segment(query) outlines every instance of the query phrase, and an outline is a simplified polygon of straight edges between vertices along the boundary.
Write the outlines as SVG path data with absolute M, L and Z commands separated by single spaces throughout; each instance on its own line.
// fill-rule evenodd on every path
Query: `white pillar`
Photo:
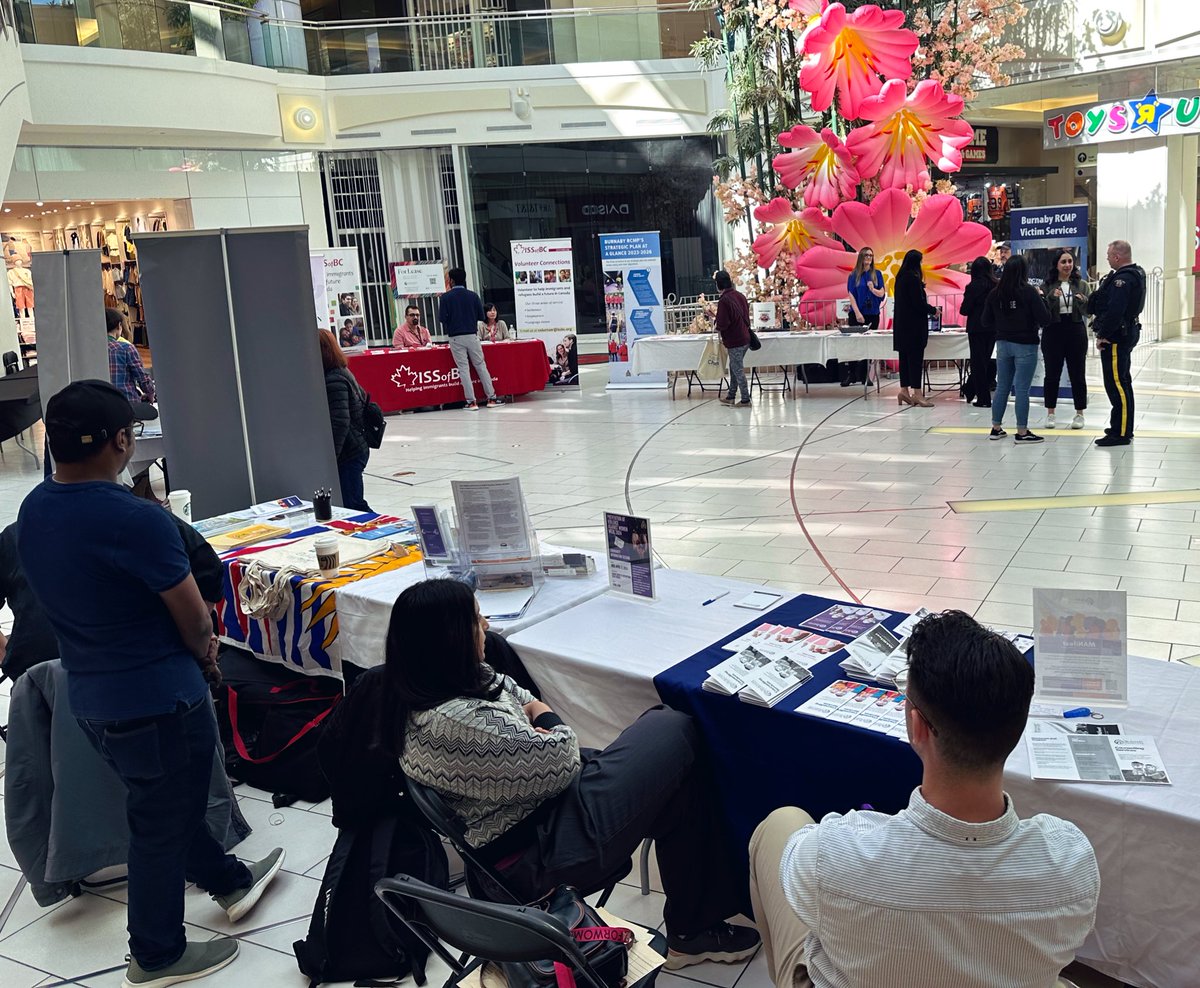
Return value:
M 1124 142 L 1100 147 L 1097 166 L 1098 204 L 1097 229 L 1097 271 L 1102 274 L 1108 270 L 1104 256 L 1107 243 L 1120 238 L 1132 244 L 1134 260 L 1151 275 L 1160 268 L 1163 283 L 1162 338 L 1167 339 L 1190 333 L 1194 308 L 1194 229 L 1196 217 L 1196 171 L 1200 140 L 1195 135 Z

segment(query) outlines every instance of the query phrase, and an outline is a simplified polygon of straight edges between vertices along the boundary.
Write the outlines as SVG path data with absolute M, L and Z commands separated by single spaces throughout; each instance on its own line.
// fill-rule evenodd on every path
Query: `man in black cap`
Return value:
M 116 482 L 134 452 L 133 409 L 127 398 L 109 382 L 81 381 L 70 384 L 47 402 L 44 420 L 57 471 L 26 497 L 17 521 L 17 545 L 24 573 L 58 636 L 71 708 L 84 732 L 126 786 L 130 842 L 128 856 L 128 925 L 131 957 L 124 988 L 158 988 L 202 977 L 224 967 L 238 955 L 236 939 L 186 942 L 183 926 L 184 888 L 188 880 L 209 892 L 233 922 L 252 909 L 283 863 L 282 848 L 247 866 L 225 853 L 203 825 L 218 729 L 205 680 L 219 681 L 211 614 L 195 582 L 178 528 L 160 506 L 136 497 Z
M 1141 337 L 1140 315 L 1146 298 L 1146 276 L 1144 270 L 1132 261 L 1132 247 L 1127 241 L 1115 240 L 1107 246 L 1107 260 L 1111 269 L 1088 299 L 1087 311 L 1095 316 L 1093 325 L 1106 391 L 1112 406 L 1110 425 L 1104 436 L 1096 440 L 1095 445 L 1104 447 L 1129 445 L 1133 437 L 1134 419 L 1134 399 L 1130 362 L 1131 351 Z

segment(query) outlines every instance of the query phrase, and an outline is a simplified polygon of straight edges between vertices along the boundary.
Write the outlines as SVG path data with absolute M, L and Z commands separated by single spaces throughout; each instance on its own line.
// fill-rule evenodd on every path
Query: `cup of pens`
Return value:
M 317 521 L 328 521 L 332 519 L 332 494 L 330 489 L 319 489 L 314 492 L 313 500 L 314 512 L 314 516 Z

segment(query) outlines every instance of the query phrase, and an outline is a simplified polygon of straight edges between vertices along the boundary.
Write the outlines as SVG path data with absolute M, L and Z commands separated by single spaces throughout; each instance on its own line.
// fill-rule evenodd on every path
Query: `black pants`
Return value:
M 1066 321 L 1057 321 L 1043 331 L 1041 346 L 1045 368 L 1044 391 L 1044 402 L 1047 410 L 1054 410 L 1058 402 L 1060 383 L 1064 362 L 1068 372 L 1075 410 L 1082 411 L 1087 408 L 1086 360 L 1088 345 L 1087 333 L 1083 324 Z
M 369 451 L 358 458 L 343 461 L 338 463 L 339 482 L 342 494 L 342 505 L 348 509 L 365 512 L 372 511 L 365 499 L 363 475 L 369 459 Z
M 841 382 L 845 385 L 867 382 L 868 364 L 867 360 L 840 361 L 840 368 Z M 849 325 L 865 325 L 872 330 L 878 330 L 880 318 L 878 313 L 864 315 L 861 323 L 851 311 L 848 320 Z
M 728 853 L 698 730 L 690 716 L 659 706 L 646 712 L 602 752 L 584 751 L 582 770 L 566 791 L 555 798 L 553 810 L 537 829 L 536 843 L 501 871 L 514 893 L 530 901 L 561 883 L 593 889 L 627 863 L 645 837 L 653 837 L 666 898 L 664 916 L 669 933 L 686 936 L 707 930 L 741 909 L 749 876 L 735 871 Z
M 921 390 L 923 386 L 923 373 L 925 346 L 923 345 L 918 348 L 898 350 L 898 357 L 901 388 L 911 388 Z
M 148 972 L 174 964 L 184 952 L 184 888 L 188 880 L 210 893 L 222 896 L 252 883 L 249 870 L 233 856 L 226 854 L 204 825 L 218 733 L 212 702 L 207 695 L 191 707 L 159 716 L 126 721 L 79 720 L 86 737 L 118 775 L 127 791 L 126 809 L 130 835 L 128 855 L 128 924 L 130 953 L 142 968 Z
M 1105 390 L 1112 406 L 1109 435 L 1132 439 L 1134 432 L 1134 396 L 1130 368 L 1130 349 L 1126 343 L 1112 343 L 1099 348 Z
M 992 383 L 994 376 L 992 356 L 995 344 L 995 333 L 977 330 L 968 334 L 969 352 L 969 376 L 964 389 L 964 397 L 979 404 L 990 404 Z

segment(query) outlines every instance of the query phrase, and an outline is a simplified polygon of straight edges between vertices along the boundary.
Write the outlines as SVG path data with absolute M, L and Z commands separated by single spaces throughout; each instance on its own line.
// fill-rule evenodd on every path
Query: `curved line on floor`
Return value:
M 631 458 L 628 465 L 624 483 L 624 490 L 626 506 L 629 513 L 633 514 L 631 499 L 631 478 L 634 467 L 643 450 L 663 431 L 688 414 L 711 403 L 714 399 L 708 399 L 673 417 L 652 432 L 637 449 Z

